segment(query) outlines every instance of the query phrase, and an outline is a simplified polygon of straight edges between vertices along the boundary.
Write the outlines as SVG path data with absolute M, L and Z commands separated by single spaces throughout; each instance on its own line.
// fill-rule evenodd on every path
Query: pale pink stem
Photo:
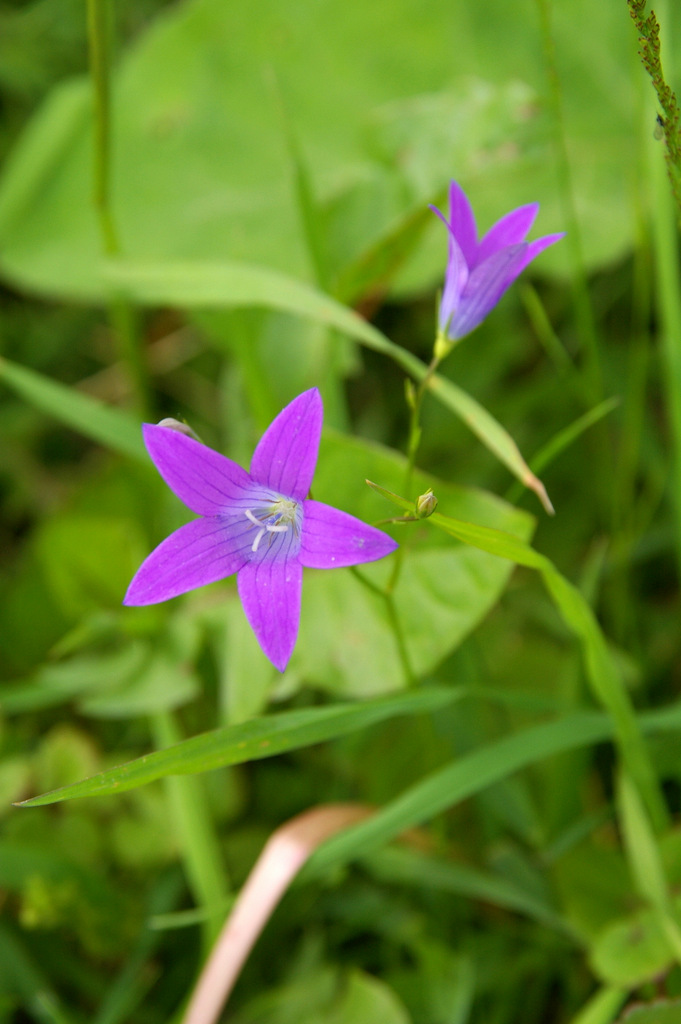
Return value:
M 214 1024 L 222 1009 L 256 940 L 288 886 L 310 855 L 325 839 L 373 813 L 369 808 L 356 804 L 332 804 L 314 808 L 297 816 L 278 828 L 270 837 L 245 883 L 202 971 L 183 1019 L 183 1024 Z

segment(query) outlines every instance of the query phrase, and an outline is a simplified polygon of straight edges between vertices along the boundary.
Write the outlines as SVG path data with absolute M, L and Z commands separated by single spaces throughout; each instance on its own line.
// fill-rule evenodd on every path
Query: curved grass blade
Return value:
M 565 622 L 581 643 L 588 677 L 595 696 L 612 716 L 620 748 L 657 828 L 662 828 L 667 822 L 667 810 L 659 790 L 656 777 L 638 727 L 634 710 L 619 671 L 592 610 L 580 591 L 561 575 L 550 560 L 513 535 L 491 528 L 460 521 L 436 512 L 424 520 L 465 543 L 540 572 L 544 583 Z M 367 480 L 372 488 L 407 513 L 413 513 L 413 503 Z
M 426 376 L 427 367 L 420 359 L 395 344 L 351 309 L 307 284 L 271 269 L 241 263 L 197 261 L 158 263 L 113 261 L 105 265 L 104 280 L 115 293 L 143 305 L 174 305 L 191 308 L 258 306 L 296 314 L 335 328 L 369 348 L 392 359 L 419 382 Z M 526 463 L 511 436 L 485 409 L 464 391 L 445 378 L 435 375 L 429 380 L 428 389 L 465 423 L 484 445 L 526 486 L 537 494 L 547 512 L 553 511 L 544 486 Z
M 280 753 L 328 740 L 398 715 L 432 712 L 463 697 L 467 691 L 463 689 L 428 688 L 418 692 L 398 695 L 355 704 L 342 704 L 284 712 L 204 733 L 101 773 L 82 781 L 22 802 L 19 806 L 38 806 L 80 797 L 123 792 L 168 775 L 199 773 L 230 765 L 266 758 Z
M 554 721 L 538 725 L 489 744 L 431 773 L 413 785 L 367 820 L 334 837 L 315 853 L 301 874 L 300 879 L 325 875 L 329 869 L 369 853 L 395 838 L 408 829 L 419 825 L 521 769 L 559 753 L 611 739 L 614 731 L 613 725 L 605 714 L 597 712 L 577 712 Z M 681 731 L 681 704 L 639 717 L 642 731 Z

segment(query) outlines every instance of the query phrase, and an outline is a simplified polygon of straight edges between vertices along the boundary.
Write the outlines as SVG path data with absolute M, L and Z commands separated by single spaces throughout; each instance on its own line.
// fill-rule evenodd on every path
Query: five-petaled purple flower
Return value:
M 172 428 L 145 424 L 142 429 L 147 450 L 165 482 L 199 518 L 179 528 L 152 552 L 134 576 L 123 603 L 143 606 L 163 601 L 238 572 L 238 591 L 248 620 L 265 655 L 283 673 L 293 650 L 298 634 L 303 567 L 326 569 L 380 560 L 398 546 L 388 535 L 340 510 L 307 498 L 316 464 L 323 416 L 322 399 L 316 387 L 296 397 L 272 422 L 255 449 L 249 473 L 228 458 Z
M 449 221 L 437 208 L 432 207 L 448 228 L 449 240 L 449 252 L 445 283 L 439 311 L 439 327 L 441 335 L 455 342 L 471 332 L 479 325 L 526 266 L 543 250 L 563 237 L 564 233 L 553 234 L 528 243 L 525 238 L 531 227 L 538 211 L 538 202 L 517 208 L 502 218 L 478 242 L 475 218 L 467 197 L 457 182 L 451 181 L 449 197 L 450 203 Z

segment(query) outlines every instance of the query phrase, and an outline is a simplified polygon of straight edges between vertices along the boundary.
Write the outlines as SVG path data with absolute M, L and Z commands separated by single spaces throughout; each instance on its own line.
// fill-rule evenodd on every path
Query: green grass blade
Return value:
M 514 536 L 494 529 L 460 521 L 436 512 L 425 521 L 443 530 L 460 541 L 540 572 L 544 583 L 565 622 L 581 643 L 587 674 L 594 694 L 612 716 L 621 752 L 644 799 L 657 829 L 666 826 L 668 816 L 647 751 L 641 737 L 633 708 L 618 667 L 613 658 L 593 612 L 580 591 L 560 574 L 550 560 Z M 370 486 L 404 511 L 413 512 L 413 503 L 368 481 Z
M 530 766 L 558 753 L 601 742 L 612 737 L 614 729 L 606 715 L 596 712 L 579 712 L 525 730 L 487 745 L 433 772 L 413 785 L 367 820 L 330 839 L 313 855 L 301 874 L 303 878 L 318 877 L 327 873 L 330 868 L 367 854 L 395 838 L 408 829 L 419 825 L 521 769 Z M 681 705 L 675 705 L 654 714 L 641 716 L 641 725 L 644 730 L 680 731 L 681 727 Z
M 80 782 L 25 801 L 20 806 L 38 806 L 80 797 L 122 792 L 169 775 L 198 773 L 229 765 L 270 757 L 280 753 L 328 740 L 398 715 L 432 712 L 464 696 L 464 689 L 429 688 L 416 693 L 403 694 L 355 704 L 338 704 L 326 707 L 284 712 L 208 732 L 101 773 Z
M 0 357 L 0 380 L 32 405 L 92 440 L 124 455 L 148 462 L 139 422 L 122 411 L 108 407 L 97 400 L 72 388 L 54 381 L 32 370 Z
M 303 873 L 316 876 L 326 873 L 329 868 L 367 854 L 395 838 L 407 829 L 420 825 L 519 770 L 560 752 L 603 741 L 611 736 L 612 728 L 604 714 L 582 712 L 531 728 L 481 747 L 435 771 L 413 785 L 367 820 L 330 840 L 314 854 Z
M 142 305 L 175 305 L 183 307 L 210 308 L 257 306 L 296 314 L 335 328 L 364 345 L 394 360 L 406 372 L 419 381 L 426 377 L 427 367 L 420 359 L 390 341 L 383 334 L 348 307 L 306 284 L 274 270 L 240 263 L 199 261 L 163 263 L 141 263 L 116 261 L 107 264 L 104 271 L 105 281 L 116 293 Z M 461 418 L 482 443 L 526 486 L 535 491 L 548 511 L 552 511 L 545 489 L 523 458 L 511 436 L 489 413 L 464 391 L 445 378 L 435 375 L 429 381 L 429 389 L 444 405 Z
M 175 776 L 164 780 L 172 824 L 176 833 L 188 882 L 197 905 L 212 911 L 202 923 L 204 946 L 208 951 L 218 937 L 223 921 L 219 908 L 228 897 L 228 888 L 223 859 L 206 798 L 203 780 L 191 777 Z M 180 730 L 173 716 L 167 712 L 152 716 L 151 726 L 160 754 L 171 746 L 176 747 L 182 743 Z

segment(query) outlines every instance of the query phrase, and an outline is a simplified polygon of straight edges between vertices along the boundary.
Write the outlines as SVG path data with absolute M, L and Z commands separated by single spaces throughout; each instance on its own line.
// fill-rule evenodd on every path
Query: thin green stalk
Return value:
M 98 221 L 104 256 L 112 258 L 120 255 L 121 249 L 111 204 L 111 117 L 109 31 L 107 6 L 104 0 L 87 0 L 87 24 L 90 65 L 94 102 L 93 201 Z M 118 346 L 120 358 L 127 369 L 132 384 L 138 413 L 148 420 L 150 406 L 148 373 L 141 346 L 136 313 L 129 300 L 114 294 L 109 303 L 109 317 Z
M 412 484 L 416 457 L 420 444 L 422 433 L 420 419 L 423 400 L 425 394 L 443 357 L 436 352 L 415 389 L 409 380 L 406 384 L 410 413 L 409 432 L 407 444 L 407 466 L 405 471 L 404 492 L 406 496 L 411 494 Z M 397 585 L 402 568 L 404 557 L 409 544 L 401 544 L 395 553 L 394 567 L 386 589 L 387 594 L 392 595 Z
M 589 295 L 582 248 L 581 233 L 575 205 L 569 154 L 567 148 L 560 79 L 558 74 L 550 13 L 550 0 L 537 0 L 553 118 L 555 153 L 563 210 L 567 225 L 566 244 L 570 247 L 573 266 L 572 283 L 578 330 L 584 347 L 584 376 L 589 395 L 589 404 L 596 404 L 603 396 L 602 376 L 598 346 L 598 334 Z
M 111 210 L 110 197 L 111 136 L 110 111 L 109 54 L 106 7 L 103 0 L 87 0 L 87 20 L 91 78 L 93 83 L 95 116 L 94 121 L 95 144 L 94 149 L 94 201 L 99 221 L 104 250 L 107 255 L 112 256 L 121 252 Z
M 382 600 L 385 604 L 388 617 L 393 634 L 395 638 L 398 655 L 407 681 L 410 686 L 416 685 L 418 680 L 411 663 L 402 626 L 397 611 L 393 594 L 387 589 L 382 589 L 368 579 L 355 567 L 351 567 L 351 571 L 361 584 Z
M 139 311 L 126 297 L 113 295 L 109 303 L 109 317 L 113 332 L 118 344 L 119 356 L 127 370 L 133 386 L 136 409 L 140 416 L 147 421 L 153 420 L 153 408 L 149 384 L 147 368 L 143 353 Z
M 195 776 L 178 775 L 164 779 L 172 816 L 179 839 L 188 883 L 198 907 L 205 908 L 206 916 L 202 923 L 205 950 L 209 949 L 217 937 L 224 918 L 223 908 L 228 897 L 227 881 L 223 860 L 206 801 L 202 780 Z M 176 721 L 170 712 L 162 712 L 152 716 L 151 723 L 157 748 L 161 749 L 180 742 L 184 739 Z
M 668 27 L 669 23 L 666 0 L 660 0 L 656 5 L 658 18 L 653 10 L 645 17 L 646 0 L 628 0 L 630 12 L 639 33 L 640 57 L 654 87 L 661 112 L 657 117 L 657 124 L 664 143 L 665 157 L 671 190 L 677 206 L 677 217 L 681 224 L 681 110 L 675 93 L 667 83 L 674 79 L 673 69 L 670 65 L 673 49 L 667 37 L 665 49 L 666 77 L 662 67 L 660 35 L 660 20 Z

